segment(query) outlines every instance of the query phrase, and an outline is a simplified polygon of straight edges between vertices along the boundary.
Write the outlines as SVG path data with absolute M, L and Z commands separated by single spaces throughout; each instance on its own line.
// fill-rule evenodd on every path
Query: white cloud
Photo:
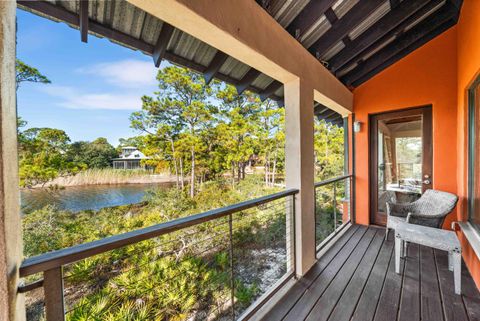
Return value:
M 102 63 L 97 64 L 79 69 L 76 70 L 81 73 L 97 76 L 102 78 L 110 83 L 121 87 L 134 88 L 142 86 L 151 86 L 156 84 L 156 78 L 157 70 L 152 62 L 130 59 L 128 60 L 122 60 L 114 62 Z
M 59 99 L 57 105 L 67 108 L 74 109 L 97 109 L 120 110 L 137 110 L 141 109 L 141 96 L 136 93 L 129 94 L 121 93 L 121 94 L 109 92 L 110 93 L 91 93 L 81 92 L 72 87 L 64 86 L 49 85 L 42 88 L 41 91 Z

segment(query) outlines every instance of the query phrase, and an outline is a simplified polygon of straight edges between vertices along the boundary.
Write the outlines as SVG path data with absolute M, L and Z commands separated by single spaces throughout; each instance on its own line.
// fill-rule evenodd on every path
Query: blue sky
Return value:
M 138 133 L 129 128 L 129 116 L 132 112 L 141 108 L 141 96 L 145 94 L 150 95 L 157 89 L 155 77 L 157 70 L 153 63 L 152 58 L 141 53 L 112 43 L 105 39 L 100 39 L 90 35 L 87 44 L 81 42 L 79 31 L 71 28 L 63 23 L 57 23 L 21 10 L 17 10 L 17 57 L 26 63 L 37 68 L 51 80 L 52 84 L 23 83 L 18 92 L 18 115 L 28 122 L 28 127 L 51 127 L 65 130 L 72 140 L 92 140 L 98 137 L 105 137 L 116 147 L 119 138 L 137 135 Z

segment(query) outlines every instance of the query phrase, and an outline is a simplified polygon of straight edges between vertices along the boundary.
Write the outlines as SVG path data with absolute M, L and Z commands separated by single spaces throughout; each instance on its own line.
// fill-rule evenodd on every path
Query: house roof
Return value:
M 141 152 L 138 150 L 136 150 L 131 153 L 127 155 L 123 155 L 122 153 L 121 157 L 113 159 L 114 160 L 118 161 L 131 160 L 141 160 L 150 159 L 150 158 L 146 156 Z M 134 148 L 136 147 L 132 147 L 130 148 Z
M 316 57 L 339 79 L 347 86 L 356 87 L 398 60 L 451 27 L 457 22 L 462 0 L 295 0 L 256 0 L 259 4 Z M 19 7 L 56 21 L 62 21 L 81 31 L 82 39 L 86 40 L 89 33 L 101 37 L 105 37 L 114 42 L 152 56 L 157 67 L 162 59 L 203 73 L 207 82 L 215 78 L 236 86 L 238 91 L 250 90 L 259 93 L 261 99 L 271 98 L 283 106 L 283 85 L 279 82 L 153 16 L 125 1 L 99 0 L 79 1 L 61 1 L 57 0 L 39 1 L 18 0 Z M 341 115 L 316 102 L 315 111 L 318 118 L 337 125 L 343 124 Z

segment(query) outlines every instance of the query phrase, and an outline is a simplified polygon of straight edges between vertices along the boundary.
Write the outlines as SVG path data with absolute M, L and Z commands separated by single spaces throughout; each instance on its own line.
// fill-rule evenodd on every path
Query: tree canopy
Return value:
M 18 89 L 22 82 L 33 82 L 47 84 L 51 83 L 51 81 L 37 69 L 28 65 L 19 59 L 16 59 L 16 88 Z

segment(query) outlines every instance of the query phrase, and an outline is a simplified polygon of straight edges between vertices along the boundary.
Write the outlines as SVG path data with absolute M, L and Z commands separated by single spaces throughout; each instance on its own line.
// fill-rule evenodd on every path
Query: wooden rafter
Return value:
M 373 69 L 360 76 L 357 80 L 353 81 L 351 85 L 355 87 L 360 85 L 372 77 L 396 62 L 406 56 L 413 51 L 417 49 L 429 41 L 433 39 L 447 30 L 456 24 L 456 21 L 452 20 L 448 20 L 443 24 L 439 26 L 434 30 L 428 34 L 424 37 L 413 43 L 409 46 L 405 48 L 395 55 L 385 61 Z
M 141 51 L 146 54 L 153 56 L 154 46 L 140 39 L 134 37 L 101 24 L 94 21 L 89 21 L 89 30 L 93 33 L 124 45 Z M 70 25 L 79 28 L 79 15 L 46 1 L 17 0 L 18 5 L 65 22 Z M 171 62 L 191 69 L 201 73 L 206 72 L 206 67 L 172 52 L 166 51 L 164 58 Z M 235 86 L 238 82 L 238 80 L 218 72 L 215 77 L 222 81 L 229 83 Z M 262 89 L 250 85 L 247 90 L 258 93 L 262 91 Z M 280 101 L 284 98 L 274 95 L 269 98 Z
M 328 122 L 332 122 L 336 121 L 340 119 L 342 119 L 342 117 L 339 113 L 335 112 L 332 116 L 331 114 L 330 116 L 325 118 L 326 121 Z
M 156 67 L 159 67 L 161 62 L 165 55 L 168 44 L 173 34 L 174 28 L 174 27 L 169 24 L 164 22 L 160 33 L 155 46 L 154 45 L 152 56 L 154 63 Z
M 218 50 L 214 57 L 207 68 L 204 73 L 204 78 L 206 83 L 208 84 L 211 82 L 218 72 L 227 59 L 228 55 Z
M 396 9 L 391 11 L 380 19 L 365 32 L 352 41 L 343 49 L 329 61 L 329 69 L 335 72 L 364 52 L 368 52 L 368 48 L 375 48 L 375 45 L 381 44 L 383 39 L 387 39 L 399 33 L 407 26 L 437 6 L 443 0 L 411 0 L 401 2 Z
M 246 74 L 241 79 L 236 86 L 237 92 L 238 94 L 242 94 L 255 80 L 261 73 L 255 69 L 254 68 L 250 68 Z
M 260 97 L 261 100 L 263 101 L 269 98 L 271 98 L 278 89 L 284 85 L 281 82 L 274 80 L 261 92 L 259 93 Z
M 360 1 L 340 19 L 337 20 L 328 31 L 315 42 L 309 49 L 310 52 L 314 54 L 318 53 L 322 57 L 326 52 L 343 38 L 363 21 L 367 17 L 381 5 L 384 3 L 384 0 L 370 0 L 366 1 Z
M 337 112 L 330 109 L 331 110 L 325 113 L 320 115 L 321 118 L 324 119 L 329 119 L 331 117 L 337 115 L 335 114 L 339 114 Z
M 428 41 L 432 39 L 432 35 L 445 31 L 448 26 L 455 24 L 458 13 L 457 9 L 448 2 L 446 5 L 437 11 L 437 13 L 428 17 L 417 25 L 400 36 L 396 40 L 385 47 L 347 74 L 342 79 L 346 84 L 351 85 L 358 84 L 358 80 L 365 78 L 365 75 L 369 74 L 383 66 L 393 58 L 398 59 L 399 56 L 408 54 L 407 49 L 413 47 L 417 48 Z
M 85 43 L 89 42 L 88 41 L 89 19 L 89 1 L 87 0 L 80 0 L 79 5 L 80 5 L 79 10 L 79 26 L 81 37 L 81 41 Z
M 287 28 L 287 30 L 292 36 L 301 35 L 307 31 L 316 21 L 320 19 L 325 12 L 334 4 L 336 0 L 311 0 L 289 25 Z

